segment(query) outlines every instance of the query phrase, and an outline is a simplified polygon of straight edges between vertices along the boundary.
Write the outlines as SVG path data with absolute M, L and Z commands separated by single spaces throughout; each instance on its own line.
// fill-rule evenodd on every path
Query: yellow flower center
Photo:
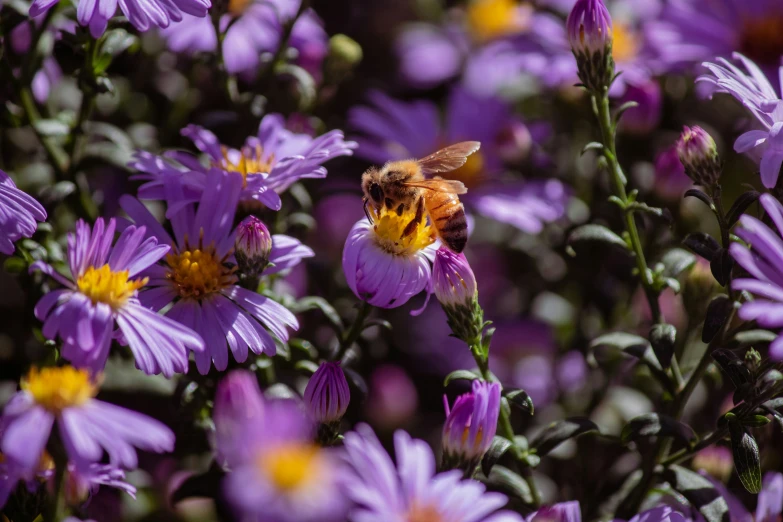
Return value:
M 229 157 L 229 150 L 224 146 L 221 147 L 223 158 L 220 162 L 215 162 L 214 166 L 230 172 L 239 172 L 243 177 L 244 182 L 242 186 L 246 186 L 248 174 L 257 173 L 269 173 L 274 165 L 275 161 L 274 154 L 270 154 L 266 159 L 264 155 L 263 147 L 259 144 L 255 148 L 243 147 L 240 151 L 239 159 L 233 162 Z M 235 0 L 239 2 L 246 0 Z
M 631 60 L 636 57 L 639 47 L 638 37 L 630 26 L 621 22 L 613 22 L 613 34 L 612 53 L 613 57 L 616 62 L 622 62 Z
M 529 27 L 530 16 L 533 8 L 527 4 L 522 6 L 514 0 L 474 0 L 467 8 L 466 16 L 469 28 L 477 40 L 484 41 L 524 31 Z
M 214 244 L 204 247 L 200 240 L 198 248 L 190 248 L 186 243 L 186 247 L 183 251 L 169 253 L 166 258 L 169 269 L 166 277 L 172 282 L 180 297 L 199 299 L 220 291 L 238 280 L 234 274 L 236 267 L 227 267 L 225 263 L 228 256 L 222 259 L 218 258 Z
M 70 366 L 62 367 L 48 367 L 40 369 L 33 367 L 28 374 L 21 382 L 21 388 L 32 396 L 36 403 L 53 413 L 59 413 L 65 408 L 81 405 L 96 395 L 97 389 L 86 370 L 76 369 Z
M 235 16 L 239 16 L 243 14 L 246 9 L 250 4 L 252 0 L 229 0 L 228 11 L 231 15 Z
M 407 515 L 406 522 L 445 522 L 437 508 L 430 505 L 424 505 L 414 504 L 411 508 Z
M 114 309 L 121 308 L 136 291 L 147 284 L 148 278 L 130 280 L 128 270 L 113 272 L 107 263 L 99 268 L 89 267 L 77 281 L 78 291 L 90 298 L 93 304 L 104 303 L 109 305 Z
M 764 65 L 779 65 L 780 58 L 783 53 L 783 10 L 782 12 L 759 18 L 748 19 L 742 25 L 739 47 L 742 53 L 757 63 Z
M 280 490 L 288 492 L 298 489 L 310 483 L 317 481 L 321 475 L 323 463 L 319 447 L 311 444 L 300 444 L 292 443 L 274 449 L 259 456 L 257 460 L 258 469 Z
M 399 215 L 394 211 L 383 208 L 379 211 L 370 207 L 373 216 L 374 228 L 376 244 L 390 254 L 402 256 L 411 256 L 434 242 L 434 233 L 431 226 L 427 224 L 426 217 L 417 223 L 413 232 L 403 237 L 403 233 L 408 225 L 415 217 L 415 211 L 409 211 Z
M 449 173 L 448 178 L 460 181 L 468 188 L 474 187 L 480 183 L 484 168 L 484 160 L 482 152 L 478 151 L 468 156 L 465 164 L 461 167 Z

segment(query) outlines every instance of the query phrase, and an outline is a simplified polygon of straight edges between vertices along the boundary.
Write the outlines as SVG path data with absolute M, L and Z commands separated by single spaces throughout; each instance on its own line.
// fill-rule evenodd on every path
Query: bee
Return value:
M 368 219 L 372 222 L 373 218 L 368 209 L 369 204 L 378 212 L 385 206 L 389 211 L 395 211 L 398 215 L 415 210 L 415 215 L 403 231 L 403 237 L 412 234 L 427 214 L 442 243 L 456 253 L 462 252 L 467 242 L 467 222 L 464 208 L 457 195 L 468 192 L 461 181 L 444 179 L 438 176 L 427 179 L 427 175 L 452 171 L 464 165 L 468 156 L 479 150 L 480 142 L 467 141 L 452 145 L 419 160 L 403 160 L 386 163 L 381 169 L 372 167 L 362 175 L 362 184 L 364 207 Z

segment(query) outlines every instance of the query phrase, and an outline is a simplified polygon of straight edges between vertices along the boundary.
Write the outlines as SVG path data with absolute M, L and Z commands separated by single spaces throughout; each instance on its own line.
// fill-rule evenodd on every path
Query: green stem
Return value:
M 50 497 L 50 501 L 44 512 L 44 522 L 61 522 L 66 517 L 65 492 L 65 479 L 67 468 L 67 459 L 58 459 L 55 466 L 54 487 L 53 491 Z
M 363 330 L 365 321 L 373 306 L 365 301 L 361 301 L 361 303 L 355 319 L 350 329 L 345 332 L 341 339 L 339 356 L 341 356 L 358 338 Z
M 213 16 L 212 19 L 217 41 L 217 48 L 216 52 L 219 72 L 223 76 L 223 80 L 222 84 L 229 99 L 233 104 L 239 102 L 239 89 L 237 83 L 236 78 L 227 71 L 224 60 L 224 39 L 227 32 L 222 32 L 220 28 L 220 16 Z
M 41 118 L 40 114 L 37 108 L 31 92 L 28 87 L 20 85 L 18 82 L 13 81 L 17 89 L 17 95 L 30 125 L 48 155 L 53 166 L 58 180 L 62 180 L 66 178 L 66 174 L 69 162 L 68 156 L 62 148 L 51 138 L 43 135 L 39 130 L 37 125 Z
M 309 0 L 302 0 L 298 10 L 292 19 L 285 23 L 278 47 L 275 53 L 262 72 L 259 77 L 259 84 L 263 86 L 268 80 L 271 74 L 273 73 L 283 54 L 287 50 L 288 45 L 294 26 L 299 19 L 309 7 Z

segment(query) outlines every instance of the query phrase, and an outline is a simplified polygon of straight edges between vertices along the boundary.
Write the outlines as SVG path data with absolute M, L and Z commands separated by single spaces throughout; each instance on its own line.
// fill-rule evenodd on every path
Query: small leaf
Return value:
M 504 466 L 495 465 L 487 478 L 487 482 L 508 494 L 516 498 L 527 504 L 531 504 L 533 500 L 530 489 L 526 481 L 520 476 Z
M 304 339 L 298 338 L 290 339 L 288 343 L 289 347 L 296 349 L 302 352 L 307 355 L 311 359 L 316 359 L 318 356 L 318 352 L 311 342 Z
M 301 400 L 298 394 L 291 388 L 285 384 L 281 383 L 275 383 L 267 388 L 264 392 L 265 397 L 269 399 L 292 399 Z
M 761 194 L 756 191 L 748 191 L 739 196 L 727 213 L 726 220 L 728 226 L 730 227 L 734 225 L 749 206 L 755 202 L 760 198 Z
M 534 414 L 534 405 L 531 397 L 522 389 L 511 389 L 507 391 L 504 389 L 504 395 L 510 404 L 532 415 Z
M 448 386 L 451 381 L 458 380 L 469 380 L 471 381 L 481 379 L 480 375 L 473 371 L 461 369 L 460 370 L 456 370 L 448 374 L 445 378 L 444 383 L 444 387 Z
M 309 296 L 298 300 L 292 310 L 295 313 L 299 313 L 310 310 L 319 309 L 329 321 L 338 331 L 342 331 L 344 328 L 341 318 L 335 309 L 324 298 L 317 296 Z
M 738 342 L 741 347 L 748 346 L 752 346 L 758 344 L 767 344 L 775 340 L 778 335 L 773 332 L 760 329 L 756 329 L 752 330 L 749 330 L 737 333 L 734 338 Z
M 713 351 L 711 355 L 721 368 L 729 377 L 736 389 L 745 384 L 749 383 L 751 379 L 751 374 L 749 370 L 745 365 L 743 360 L 738 357 L 735 353 L 729 350 L 721 348 Z
M 765 426 L 772 421 L 765 415 L 756 414 L 742 419 L 742 424 L 747 427 L 752 428 L 759 428 Z
M 577 417 L 555 422 L 546 427 L 531 443 L 531 448 L 535 448 L 537 455 L 546 455 L 563 442 L 567 440 L 589 432 L 598 432 L 599 430 L 596 424 L 586 418 L 580 418 Z
M 604 147 L 602 143 L 598 142 L 591 142 L 586 145 L 583 148 L 580 155 L 584 155 L 587 151 L 592 150 L 602 150 Z
M 305 373 L 312 374 L 316 372 L 319 367 L 318 363 L 308 360 L 299 360 L 294 365 L 295 369 L 299 370 Z
M 627 250 L 627 244 L 621 237 L 604 226 L 595 224 L 587 224 L 574 229 L 570 234 L 567 241 L 568 245 L 571 246 L 576 243 L 589 242 L 600 242 L 618 246 Z
M 721 286 L 726 286 L 729 280 L 734 263 L 733 259 L 727 249 L 721 249 L 715 253 L 710 263 L 710 267 L 713 275 Z
M 27 263 L 23 258 L 13 256 L 9 257 L 4 261 L 3 266 L 4 271 L 10 274 L 17 274 L 26 271 L 27 267 Z
M 725 295 L 719 295 L 712 299 L 708 306 L 705 318 L 702 334 L 702 342 L 709 343 L 723 327 L 733 308 L 733 302 Z
M 615 332 L 600 336 L 592 341 L 589 346 L 588 356 L 588 360 L 595 361 L 594 353 L 598 347 L 611 347 L 616 349 L 623 353 L 634 357 L 642 361 L 648 366 L 650 370 L 669 391 L 674 392 L 673 384 L 666 373 L 663 369 L 655 354 L 649 341 L 637 335 L 621 332 Z
M 663 273 L 665 276 L 674 278 L 690 268 L 695 264 L 696 258 L 692 253 L 680 248 L 673 248 L 664 255 L 660 261 L 665 266 Z
M 493 439 L 490 447 L 484 455 L 481 462 L 481 468 L 484 475 L 488 477 L 493 467 L 507 450 L 512 447 L 513 443 L 504 437 L 496 436 Z
M 665 480 L 671 484 L 672 488 L 681 493 L 701 514 L 707 522 L 730 522 L 729 508 L 726 501 L 718 490 L 714 487 L 712 483 L 699 474 L 678 465 L 671 465 L 664 473 Z
M 741 482 L 747 491 L 753 494 L 759 493 L 761 489 L 761 480 L 760 457 L 758 446 L 754 438 L 749 433 L 745 427 L 735 420 L 729 420 L 729 428 L 735 467 Z
M 670 366 L 672 357 L 674 352 L 677 330 L 673 325 L 667 324 L 656 324 L 650 329 L 649 337 L 652 348 L 663 368 L 667 368 Z
M 626 444 L 631 441 L 635 441 L 642 437 L 658 436 L 673 437 L 678 439 L 686 443 L 690 446 L 695 442 L 697 438 L 693 430 L 685 424 L 670 417 L 653 413 L 649 413 L 634 418 L 623 428 L 621 436 L 622 441 Z
M 65 136 L 70 133 L 70 127 L 64 122 L 54 119 L 42 119 L 35 121 L 34 126 L 37 131 L 44 136 L 52 137 Z
M 715 255 L 721 248 L 718 242 L 708 234 L 700 232 L 689 234 L 683 241 L 684 246 L 696 254 L 709 261 L 711 261 Z
M 76 185 L 70 181 L 62 181 L 46 187 L 41 190 L 39 199 L 44 205 L 51 206 L 65 200 L 65 198 L 76 190 Z
M 620 106 L 616 111 L 614 117 L 614 122 L 619 122 L 625 112 L 631 109 L 639 106 L 639 103 L 635 101 L 627 101 Z
M 642 202 L 634 202 L 626 206 L 628 210 L 643 212 L 654 215 L 663 219 L 668 223 L 672 223 L 673 219 L 669 210 L 667 209 L 656 207 L 652 207 Z
M 690 189 L 685 192 L 683 197 L 695 197 L 699 199 L 705 203 L 708 207 L 712 207 L 713 203 L 712 199 L 706 194 L 702 191 L 698 189 Z
M 363 330 L 365 330 L 371 327 L 379 327 L 391 331 L 393 330 L 393 326 L 389 321 L 377 318 L 369 320 L 364 323 Z

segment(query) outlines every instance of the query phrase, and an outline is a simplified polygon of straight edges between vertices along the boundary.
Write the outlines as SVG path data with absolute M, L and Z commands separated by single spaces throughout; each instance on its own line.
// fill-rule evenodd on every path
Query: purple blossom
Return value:
M 745 214 L 740 217 L 740 225 L 735 232 L 742 240 L 751 245 L 750 250 L 736 243 L 731 243 L 730 252 L 733 258 L 750 274 L 751 278 L 739 278 L 732 281 L 733 290 L 745 290 L 757 296 L 755 300 L 743 304 L 738 313 L 740 318 L 747 321 L 756 321 L 764 328 L 783 328 L 783 241 L 780 236 L 783 232 L 783 205 L 769 194 L 763 194 L 760 199 L 761 204 L 776 229 L 772 229 L 756 218 Z M 769 353 L 772 360 L 783 360 L 783 336 L 779 336 L 770 344 Z
M 581 513 L 580 506 L 578 501 L 570 501 L 559 503 L 549 506 L 545 506 L 526 517 L 526 522 L 581 522 Z
M 234 252 L 240 274 L 247 277 L 258 277 L 264 270 L 268 264 L 273 245 L 272 237 L 263 222 L 256 217 L 251 215 L 242 220 L 236 229 L 235 252 Z
M 457 254 L 442 246 L 436 252 L 433 268 L 433 290 L 439 302 L 444 306 L 464 306 L 471 307 L 473 301 L 477 295 L 477 287 L 474 274 L 464 254 Z
M 755 63 L 739 53 L 733 53 L 733 58 L 741 62 L 747 73 L 723 58 L 719 58 L 717 63 L 704 62 L 704 66 L 711 72 L 696 79 L 707 84 L 711 94 L 718 93 L 730 94 L 751 112 L 763 129 L 746 131 L 735 141 L 734 148 L 738 153 L 745 153 L 757 148 L 761 151 L 760 173 L 762 182 L 769 189 L 776 185 L 783 161 L 783 106 L 783 102 L 767 78 Z M 779 71 L 783 76 L 783 67 Z
M 621 105 L 628 102 L 635 102 L 639 105 L 629 109 L 623 113 L 620 126 L 623 131 L 640 135 L 648 134 L 657 128 L 660 122 L 663 100 L 663 95 L 658 81 L 652 79 L 639 85 L 628 84 L 626 92 L 620 98 L 617 103 Z
M 693 182 L 685 173 L 685 169 L 679 159 L 676 144 L 663 150 L 656 155 L 654 164 L 655 170 L 655 181 L 654 190 L 666 199 L 675 200 L 679 200 L 684 192 L 692 186 Z
M 11 255 L 15 250 L 14 242 L 23 237 L 31 237 L 37 229 L 37 222 L 44 222 L 47 217 L 46 211 L 35 199 L 17 188 L 12 179 L 0 169 L 0 253 Z
M 589 56 L 608 52 L 611 47 L 613 37 L 612 18 L 602 0 L 577 0 L 568 17 L 566 25 L 569 43 L 574 53 Z
M 159 452 L 172 451 L 174 444 L 174 434 L 160 422 L 130 410 L 94 399 L 97 389 L 86 371 L 67 367 L 32 369 L 21 385 L 22 389 L 11 398 L 5 407 L 0 423 L 0 449 L 11 465 L 27 471 L 34 471 L 41 458 L 53 427 L 56 421 L 59 435 L 69 459 L 77 471 L 89 474 L 95 470 L 90 466 L 100 461 L 106 451 L 112 466 L 132 469 L 137 466 L 137 456 L 134 448 Z
M 144 305 L 158 311 L 172 304 L 166 316 L 198 332 L 205 341 L 207 349 L 196 353 L 195 358 L 199 373 L 206 374 L 213 363 L 218 370 L 225 370 L 228 364 L 228 347 L 238 363 L 247 360 L 248 348 L 255 353 L 275 354 L 276 346 L 272 335 L 285 342 L 289 337 L 288 328 L 298 329 L 298 322 L 295 316 L 283 306 L 272 300 L 238 285 L 235 270 L 229 264 L 235 241 L 233 222 L 244 179 L 237 173 L 227 173 L 212 169 L 205 177 L 209 190 L 203 191 L 199 204 L 173 204 L 184 200 L 181 179 L 168 179 L 165 190 L 169 196 L 168 216 L 173 228 L 173 235 L 169 234 L 138 200 L 125 195 L 120 201 L 122 208 L 138 224 L 144 224 L 148 236 L 171 248 L 163 264 L 152 265 L 144 274 L 149 278 L 149 288 L 138 296 Z M 275 263 L 275 251 L 273 247 L 269 262 Z
M 118 6 L 134 27 L 140 31 L 148 31 L 152 26 L 167 27 L 172 22 L 177 22 L 183 19 L 183 15 L 191 15 L 199 17 L 205 17 L 211 5 L 211 0 L 78 0 L 76 14 L 79 24 L 89 28 L 93 37 L 97 38 L 103 34 L 107 27 L 109 21 L 115 14 Z M 30 7 L 29 16 L 33 18 L 41 16 L 56 4 L 57 0 L 34 0 Z
M 783 509 L 783 474 L 776 472 L 768 472 L 763 476 L 762 488 L 758 495 L 755 514 L 748 512 L 741 501 L 730 492 L 723 483 L 707 475 L 705 476 L 713 485 L 727 502 L 731 522 L 775 522 L 780 519 Z
M 361 424 L 353 431 L 345 435 L 346 460 L 349 466 L 343 482 L 344 495 L 357 504 L 357 508 L 350 513 L 349 520 L 353 522 L 366 521 L 445 520 L 451 522 L 521 522 L 522 518 L 517 514 L 505 511 L 497 512 L 508 500 L 501 493 L 487 492 L 484 485 L 474 480 L 462 480 L 462 473 L 457 470 L 435 474 L 435 458 L 431 449 L 423 440 L 412 439 L 405 431 L 397 431 L 394 436 L 396 467 L 368 425 Z
M 112 342 L 116 338 L 128 345 L 135 358 L 137 367 L 149 374 L 161 373 L 169 377 L 175 373 L 187 371 L 189 350 L 204 352 L 204 341 L 192 330 L 143 306 L 138 297 L 138 290 L 147 284 L 148 278 L 141 274 L 169 252 L 170 247 L 152 238 L 144 227 L 127 227 L 112 247 L 116 224 L 113 218 L 106 224 L 100 217 L 92 228 L 81 219 L 76 225 L 76 232 L 68 235 L 68 262 L 72 280 L 60 275 L 52 266 L 40 261 L 30 266 L 30 271 L 40 271 L 52 277 L 66 288 L 47 292 L 35 306 L 35 316 L 43 322 L 43 335 L 49 339 L 61 338 L 62 342 L 61 355 L 74 365 L 98 372 L 104 368 Z
M 496 383 L 489 383 L 473 380 L 471 392 L 461 395 L 455 400 L 454 405 L 450 408 L 444 395 L 444 401 L 446 417 L 442 438 L 444 453 L 449 457 L 471 462 L 473 468 L 490 447 L 496 431 L 500 407 L 500 385 Z
M 350 400 L 350 392 L 346 378 L 339 362 L 323 362 L 309 380 L 304 393 L 304 400 L 311 417 L 321 423 L 334 423 L 339 421 L 347 410 Z
M 254 374 L 246 370 L 232 370 L 220 382 L 217 388 L 214 404 L 213 419 L 215 426 L 215 441 L 216 451 L 221 463 L 236 462 L 249 458 L 246 447 L 234 444 L 238 432 L 262 418 L 264 411 L 264 403 L 257 379 Z

